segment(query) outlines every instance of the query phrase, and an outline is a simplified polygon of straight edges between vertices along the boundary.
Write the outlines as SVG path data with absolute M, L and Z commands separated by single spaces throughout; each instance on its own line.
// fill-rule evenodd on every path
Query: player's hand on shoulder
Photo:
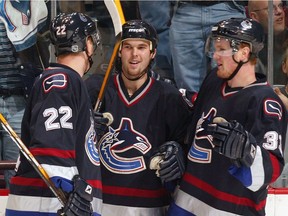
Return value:
M 150 159 L 150 163 L 149 165 L 150 169 L 155 170 L 156 170 L 156 175 L 161 178 L 162 183 L 167 182 L 168 182 L 179 179 L 181 178 L 185 170 L 185 162 L 186 162 L 184 153 L 180 144 L 174 141 L 168 141 L 163 144 L 159 147 L 158 151 L 155 152 Z
M 91 216 L 93 215 L 93 211 L 92 207 L 91 202 L 93 199 L 93 191 L 91 186 L 83 179 L 78 175 L 75 175 L 72 180 L 73 180 L 73 184 L 74 188 L 72 192 L 68 194 L 68 200 L 66 204 L 62 208 L 57 211 L 57 215 L 66 216 Z
M 214 118 L 212 123 L 208 125 L 207 130 L 213 138 L 214 150 L 219 153 L 231 159 L 236 166 L 242 166 L 250 167 L 254 160 L 256 154 L 257 146 L 256 141 L 253 135 L 245 130 L 243 126 L 238 122 L 234 120 L 228 122 L 224 119 L 219 117 Z

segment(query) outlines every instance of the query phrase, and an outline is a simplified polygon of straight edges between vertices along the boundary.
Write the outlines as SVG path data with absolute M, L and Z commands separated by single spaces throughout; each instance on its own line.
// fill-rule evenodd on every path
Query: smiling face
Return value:
M 143 72 L 147 70 L 151 60 L 155 57 L 156 52 L 152 53 L 150 50 L 150 41 L 146 40 L 134 39 L 127 39 L 122 42 L 122 44 L 121 49 L 119 53 L 119 57 L 121 57 L 122 67 L 122 74 L 123 72 L 126 78 L 133 79 L 139 77 L 139 75 L 143 74 Z

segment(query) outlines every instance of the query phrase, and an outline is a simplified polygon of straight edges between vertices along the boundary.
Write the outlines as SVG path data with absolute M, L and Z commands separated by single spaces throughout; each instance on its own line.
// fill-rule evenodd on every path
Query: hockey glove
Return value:
M 173 79 L 161 77 L 160 74 L 152 70 L 150 70 L 150 77 L 154 78 L 156 80 L 160 80 L 172 85 L 172 86 L 176 87 L 176 84 L 174 80 Z
M 111 114 L 109 113 L 104 113 L 94 112 L 95 128 L 98 142 L 105 133 L 106 132 L 109 125 L 112 124 L 113 120 L 113 118 Z
M 246 131 L 241 124 L 234 120 L 235 121 L 228 122 L 222 118 L 219 122 L 216 117 L 213 121 L 214 123 L 208 125 L 207 130 L 209 133 L 210 131 L 213 138 L 213 144 L 215 145 L 214 150 L 223 155 L 231 159 L 235 165 L 239 167 L 242 165 L 247 167 L 251 166 L 254 160 L 256 153 L 256 141 L 252 134 Z
M 159 147 L 159 149 L 150 159 L 150 169 L 152 169 L 156 170 L 156 175 L 161 178 L 162 182 L 167 182 L 175 180 L 181 178 L 185 170 L 185 157 L 181 145 L 174 141 L 168 141 Z
M 196 101 L 198 94 L 199 93 L 195 92 L 182 88 L 179 89 L 179 90 L 182 95 L 182 96 L 187 103 L 190 107 L 193 107 Z
M 91 216 L 93 215 L 93 211 L 92 207 L 91 202 L 93 199 L 92 187 L 84 180 L 78 175 L 73 176 L 73 182 L 74 188 L 72 192 L 68 194 L 68 200 L 64 207 L 62 208 L 57 211 L 57 215 L 64 216 Z

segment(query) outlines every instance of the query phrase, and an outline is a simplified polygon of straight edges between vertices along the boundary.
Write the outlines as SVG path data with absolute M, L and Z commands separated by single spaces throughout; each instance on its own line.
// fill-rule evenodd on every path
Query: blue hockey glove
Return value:
M 161 178 L 162 182 L 169 182 L 181 178 L 185 170 L 185 157 L 181 145 L 174 141 L 168 141 L 159 147 L 159 149 L 150 159 L 150 169 L 152 169 L 156 170 L 156 172 L 157 176 Z
M 256 153 L 256 145 L 257 147 L 256 141 L 253 135 L 246 131 L 241 124 L 236 121 L 227 122 L 225 119 L 217 117 L 213 121 L 213 123 L 208 125 L 207 131 L 210 132 L 213 138 L 213 144 L 215 145 L 214 150 L 219 153 L 231 159 L 235 165 L 239 167 L 242 165 L 247 167 L 251 166 L 254 160 Z
M 92 187 L 84 180 L 78 175 L 74 175 L 73 180 L 74 188 L 72 192 L 68 194 L 68 200 L 64 207 L 60 209 L 57 211 L 57 215 L 64 216 L 91 216 L 93 215 L 93 211 L 92 207 L 91 202 L 93 199 Z

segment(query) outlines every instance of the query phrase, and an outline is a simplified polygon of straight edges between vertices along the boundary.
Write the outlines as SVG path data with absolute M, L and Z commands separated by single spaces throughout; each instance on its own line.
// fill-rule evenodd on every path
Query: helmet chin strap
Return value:
M 86 70 L 84 74 L 85 74 L 89 71 L 93 64 L 93 61 L 92 56 L 89 56 L 87 51 L 85 48 L 85 52 L 88 57 L 89 64 L 89 68 Z
M 243 64 L 247 63 L 249 60 L 249 58 L 247 61 L 243 62 L 244 61 L 237 62 L 234 57 L 234 56 L 233 54 L 232 58 L 234 62 L 238 64 L 236 68 L 232 74 L 228 77 L 229 78 L 224 79 L 228 81 L 234 78 L 235 76 L 239 71 Z
M 142 72 L 138 77 L 134 78 L 129 78 L 125 75 L 126 74 L 122 72 L 122 73 L 125 77 L 127 79 L 130 81 L 136 81 L 143 77 L 147 72 L 148 70 L 148 68 Z

